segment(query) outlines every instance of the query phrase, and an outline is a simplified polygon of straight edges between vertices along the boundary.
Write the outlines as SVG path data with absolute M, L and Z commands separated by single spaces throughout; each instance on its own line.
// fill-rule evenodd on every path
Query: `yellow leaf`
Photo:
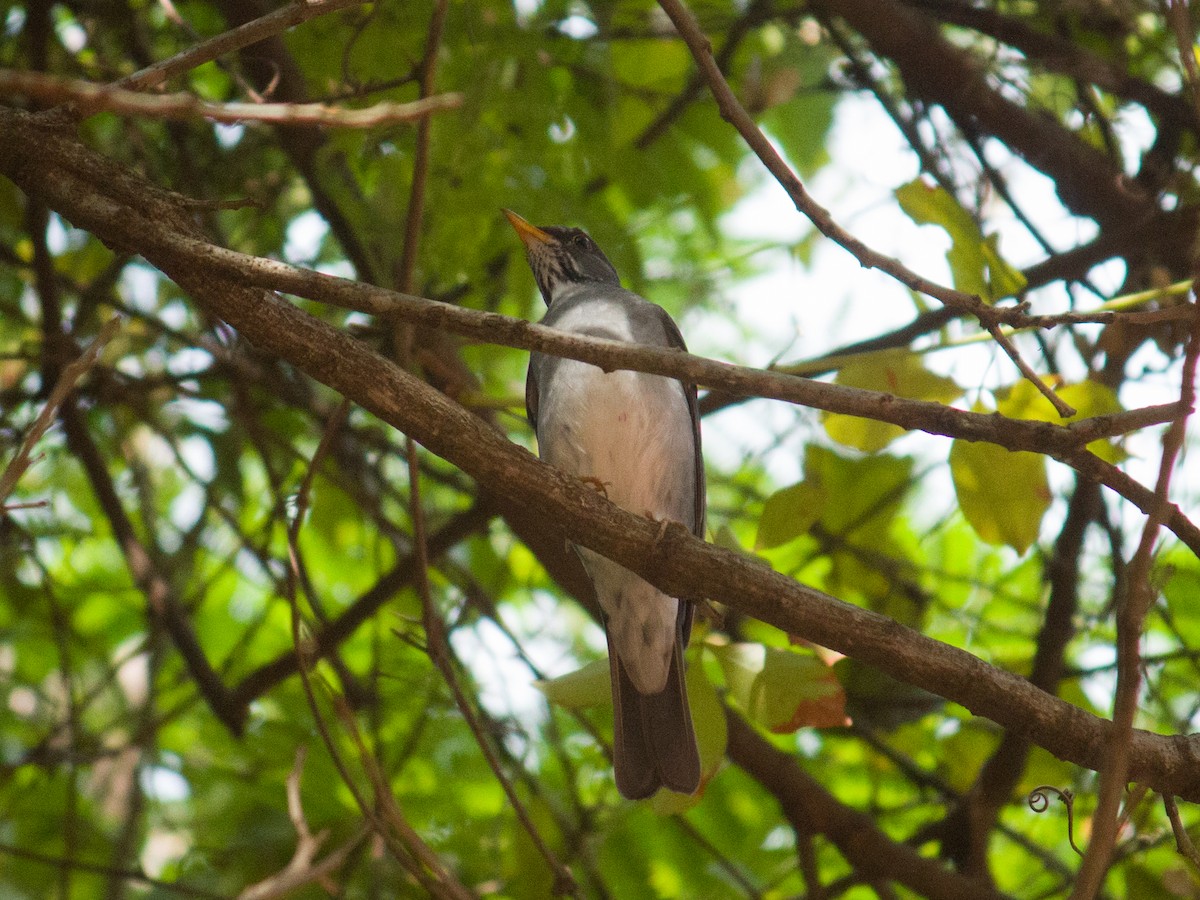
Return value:
M 907 350 L 894 350 L 869 354 L 854 360 L 841 369 L 836 378 L 836 384 L 882 392 L 905 398 L 943 403 L 949 403 L 961 395 L 963 391 L 952 379 L 937 375 L 925 368 L 919 355 Z M 825 428 L 831 438 L 841 444 L 870 453 L 878 452 L 905 432 L 898 425 L 836 413 L 826 413 L 823 417 Z
M 1023 554 L 1037 538 L 1043 516 L 1051 501 L 1044 456 L 1028 452 L 1012 452 L 992 444 L 955 441 L 950 452 L 951 471 L 960 507 L 964 516 L 982 540 L 994 544 L 1007 544 Z

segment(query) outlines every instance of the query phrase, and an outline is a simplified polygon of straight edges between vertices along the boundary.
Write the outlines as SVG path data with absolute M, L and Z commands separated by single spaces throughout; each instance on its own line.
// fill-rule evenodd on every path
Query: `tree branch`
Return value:
M 362 4 L 367 0 L 299 0 L 266 15 L 197 44 L 175 55 L 118 80 L 112 86 L 136 91 L 149 89 L 165 82 L 171 78 L 225 55 L 279 34 L 294 26 L 310 19 Z
M 733 761 L 744 769 L 780 802 L 783 813 L 799 834 L 807 832 L 825 835 L 842 853 L 853 867 L 865 877 L 897 882 L 932 900 L 959 900 L 966 897 L 996 900 L 1004 896 L 979 879 L 951 872 L 935 860 L 923 857 L 913 848 L 892 840 L 880 830 L 871 817 L 841 804 L 818 782 L 801 769 L 792 755 L 776 748 L 754 730 L 739 714 L 726 707 L 725 711 L 728 733 L 728 754 Z
M 289 126 L 320 126 L 340 128 L 367 128 L 422 119 L 436 112 L 456 108 L 462 104 L 462 95 L 450 93 L 427 97 L 407 103 L 382 102 L 362 109 L 344 109 L 317 103 L 211 103 L 189 93 L 148 94 L 102 84 L 27 71 L 0 69 L 0 95 L 21 96 L 47 103 L 71 102 L 82 119 L 104 111 L 123 115 L 176 120 L 201 119 L 230 124 L 257 122 Z

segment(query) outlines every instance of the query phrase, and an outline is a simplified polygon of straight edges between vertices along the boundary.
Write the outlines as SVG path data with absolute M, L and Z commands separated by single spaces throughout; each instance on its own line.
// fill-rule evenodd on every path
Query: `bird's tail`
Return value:
M 628 799 L 640 799 L 650 796 L 661 786 L 686 794 L 694 793 L 700 784 L 700 763 L 684 678 L 682 642 L 676 639 L 666 685 L 660 692 L 645 695 L 637 690 L 610 638 L 608 643 L 613 694 L 615 731 L 613 752 L 616 785 L 621 794 Z

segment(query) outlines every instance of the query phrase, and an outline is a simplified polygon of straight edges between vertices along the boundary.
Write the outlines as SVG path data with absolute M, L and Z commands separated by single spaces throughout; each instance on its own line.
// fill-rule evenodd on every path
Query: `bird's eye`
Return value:
M 573 237 L 571 242 L 573 246 L 584 248 L 588 247 L 589 241 L 586 235 L 582 234 L 578 234 Z

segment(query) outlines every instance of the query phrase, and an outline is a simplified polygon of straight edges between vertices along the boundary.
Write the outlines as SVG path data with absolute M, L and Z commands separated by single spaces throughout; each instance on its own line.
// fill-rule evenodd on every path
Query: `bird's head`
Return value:
M 589 282 L 606 283 L 620 286 L 619 277 L 611 263 L 589 235 L 580 229 L 554 226 L 539 228 L 513 212 L 504 209 L 505 214 L 525 246 L 528 261 L 545 302 L 550 306 L 558 292 L 571 285 Z

